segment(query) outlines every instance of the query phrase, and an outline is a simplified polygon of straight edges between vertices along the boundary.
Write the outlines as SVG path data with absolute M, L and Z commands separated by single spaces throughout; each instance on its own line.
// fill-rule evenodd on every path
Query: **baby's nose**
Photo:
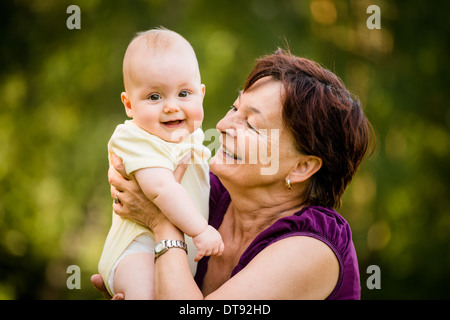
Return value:
M 172 113 L 177 112 L 181 109 L 180 108 L 176 102 L 167 101 L 164 107 L 164 112 L 167 113 Z

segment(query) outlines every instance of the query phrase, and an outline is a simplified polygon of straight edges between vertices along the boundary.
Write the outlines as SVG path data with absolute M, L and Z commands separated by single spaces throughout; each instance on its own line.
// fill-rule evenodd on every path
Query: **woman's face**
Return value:
M 211 171 L 222 179 L 231 180 L 242 185 L 264 186 L 266 184 L 283 183 L 290 170 L 294 168 L 298 156 L 292 135 L 283 124 L 282 115 L 282 98 L 284 91 L 282 83 L 270 77 L 266 77 L 259 80 L 248 90 L 240 94 L 229 111 L 216 127 L 220 133 L 220 148 L 210 162 Z

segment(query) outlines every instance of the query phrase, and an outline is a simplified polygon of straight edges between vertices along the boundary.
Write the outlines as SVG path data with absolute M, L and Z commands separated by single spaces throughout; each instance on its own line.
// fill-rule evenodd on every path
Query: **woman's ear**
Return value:
M 127 116 L 131 118 L 133 118 L 133 114 L 131 106 L 131 103 L 128 97 L 126 92 L 122 92 L 121 95 L 121 100 L 125 108 Z
M 303 182 L 309 179 L 313 175 L 321 168 L 322 164 L 322 159 L 316 156 L 302 156 L 296 167 L 291 171 L 287 177 L 292 185 L 293 184 Z

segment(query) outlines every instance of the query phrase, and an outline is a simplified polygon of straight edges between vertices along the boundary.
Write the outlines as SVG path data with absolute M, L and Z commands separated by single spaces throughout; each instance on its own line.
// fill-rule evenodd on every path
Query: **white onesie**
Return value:
M 181 160 L 188 152 L 193 151 L 193 157 L 182 179 L 181 184 L 187 191 L 201 214 L 208 220 L 209 208 L 209 171 L 208 160 L 211 154 L 209 149 L 203 145 L 204 135 L 202 130 L 198 129 L 179 143 L 167 142 L 158 137 L 151 134 L 137 126 L 132 120 L 128 120 L 123 124 L 118 125 L 108 144 L 109 155 L 113 153 L 121 158 L 128 175 L 141 168 L 162 167 L 173 171 Z M 153 253 L 154 239 L 152 231 L 148 228 L 113 213 L 112 224 L 106 240 L 99 264 L 99 271 L 110 294 L 114 295 L 112 284 L 114 270 L 120 259 L 127 254 L 141 252 L 149 252 Z M 188 255 L 191 272 L 195 275 L 197 265 L 194 261 L 197 250 L 190 237 L 185 236 L 188 247 Z

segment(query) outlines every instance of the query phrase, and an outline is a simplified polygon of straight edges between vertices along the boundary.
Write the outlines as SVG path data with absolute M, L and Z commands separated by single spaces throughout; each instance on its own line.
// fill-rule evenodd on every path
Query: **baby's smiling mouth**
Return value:
M 182 120 L 178 119 L 179 120 L 174 120 L 162 122 L 162 124 L 168 127 L 174 128 L 177 127 L 181 126 L 185 121 L 186 120 Z

